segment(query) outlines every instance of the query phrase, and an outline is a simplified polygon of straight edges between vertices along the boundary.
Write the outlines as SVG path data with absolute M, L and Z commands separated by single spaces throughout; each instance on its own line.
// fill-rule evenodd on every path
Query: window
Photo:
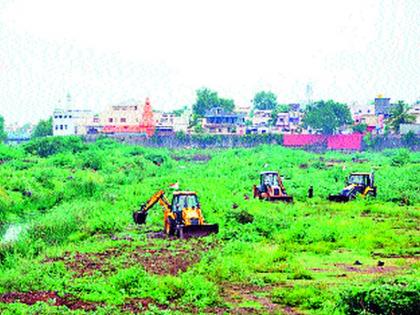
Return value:
M 137 110 L 137 106 L 134 106 L 134 110 Z
M 68 126 L 66 124 L 65 126 L 64 124 L 64 128 L 66 131 Z
M 58 130 L 58 125 L 55 125 L 55 130 Z
M 60 125 L 60 130 L 63 130 L 63 125 Z
M 124 122 L 125 123 L 126 122 L 126 118 L 122 118 L 121 117 L 120 122 Z
M 69 115 L 68 118 L 72 118 L 72 115 Z
M 61 119 L 62 117 L 63 119 L 62 115 L 57 116 Z
M 64 115 L 63 119 L 64 117 L 64 119 L 68 117 L 65 115 Z
M 111 124 L 113 122 L 113 118 L 109 118 L 108 120 Z

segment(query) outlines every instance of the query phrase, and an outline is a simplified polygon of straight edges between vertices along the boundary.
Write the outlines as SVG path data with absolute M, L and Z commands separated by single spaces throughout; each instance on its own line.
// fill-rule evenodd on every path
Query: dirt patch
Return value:
M 391 258 L 402 258 L 406 259 L 419 260 L 420 258 L 420 251 L 417 251 L 411 254 L 397 254 L 389 253 L 391 254 L 379 253 L 374 253 L 373 252 L 372 257 Z
M 402 270 L 403 268 L 402 267 L 392 266 L 356 266 L 343 263 L 337 263 L 333 265 L 339 268 L 348 272 L 352 272 L 366 274 L 383 274 L 394 273 Z
M 325 164 L 327 168 L 328 167 L 332 167 L 336 165 L 340 165 L 344 163 L 346 161 L 342 160 L 334 159 L 329 159 L 331 160 L 327 160 Z
M 126 312 L 128 312 L 134 314 L 140 314 L 149 309 L 149 305 L 152 305 L 156 306 L 161 310 L 163 310 L 167 309 L 167 306 L 158 304 L 152 299 L 150 298 L 134 298 L 132 299 L 128 299 L 121 307 L 121 311 Z
M 166 249 L 154 250 L 150 250 L 138 249 L 134 252 L 130 253 L 129 258 L 124 266 L 129 267 L 138 264 L 142 265 L 148 273 L 163 275 L 166 274 L 175 275 L 179 272 L 184 272 L 192 265 L 196 263 L 200 260 L 203 249 L 197 248 L 193 251 L 187 250 L 170 250 Z
M 271 292 L 274 286 L 260 286 L 249 284 L 238 284 L 226 283 L 221 285 L 222 290 L 221 295 L 225 301 L 235 306 L 228 312 L 231 314 L 281 314 L 300 315 L 294 308 L 279 305 L 272 302 L 269 296 L 269 292 Z M 254 302 L 260 304 L 262 308 L 246 307 L 241 307 L 240 304 L 244 302 Z
M 202 254 L 215 247 L 217 244 L 208 245 L 202 241 L 195 239 L 174 244 L 168 243 L 172 247 L 153 249 L 149 249 L 156 245 L 152 243 L 134 248 L 128 248 L 129 244 L 119 247 L 111 248 L 99 253 L 71 253 L 67 252 L 61 257 L 44 259 L 44 263 L 62 261 L 70 271 L 74 271 L 74 278 L 93 275 L 94 273 L 111 274 L 116 272 L 118 268 L 112 264 L 112 260 L 118 259 L 121 264 L 126 268 L 139 265 L 143 266 L 146 271 L 153 274 L 165 275 L 166 274 L 175 275 L 180 272 L 184 272 L 191 266 L 200 261 Z
M 80 300 L 69 294 L 64 295 L 64 297 L 58 296 L 57 292 L 49 291 L 32 291 L 28 292 L 13 292 L 7 293 L 0 295 L 0 303 L 21 303 L 29 305 L 32 305 L 38 302 L 44 302 L 56 306 L 65 306 L 72 310 L 78 310 L 82 309 L 87 311 L 91 311 L 95 310 L 100 305 L 99 303 L 85 302 Z
M 353 157 L 352 160 L 352 162 L 357 163 L 365 163 L 369 161 L 369 159 L 363 158 L 357 158 Z
M 172 155 L 171 158 L 177 161 L 183 161 L 192 162 L 190 161 L 197 162 L 207 162 L 212 159 L 210 155 L 200 154 L 196 154 L 194 155 L 184 156 L 180 156 Z
M 103 252 L 99 253 L 84 253 L 74 252 L 76 253 L 65 252 L 64 256 L 60 257 L 52 258 L 48 258 L 43 261 L 49 263 L 60 261 L 64 262 L 64 263 L 68 269 L 74 272 L 74 278 L 89 276 L 99 271 L 103 274 L 107 274 L 115 272 L 116 268 L 111 265 L 109 259 L 113 257 L 121 256 L 124 251 L 126 246 L 120 246 L 122 247 L 110 248 Z

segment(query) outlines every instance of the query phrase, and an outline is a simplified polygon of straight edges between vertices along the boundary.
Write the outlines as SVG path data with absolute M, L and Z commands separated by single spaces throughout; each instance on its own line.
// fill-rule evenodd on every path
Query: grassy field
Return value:
M 18 147 L 0 146 L 0 230 L 3 237 L 0 246 L 0 314 L 114 314 L 136 312 L 150 314 L 198 313 L 239 314 L 415 314 L 420 308 L 419 254 L 420 154 L 402 150 L 346 154 L 333 152 L 319 154 L 267 145 L 249 149 L 211 150 L 165 150 L 122 145 L 106 139 L 88 145 L 75 138 L 60 140 L 40 140 Z M 207 223 L 219 223 L 220 233 L 201 239 L 180 240 L 173 238 L 158 237 L 163 227 L 163 212 L 158 205 L 151 211 L 146 226 L 134 226 L 131 214 L 156 191 L 163 188 L 171 198 L 169 185 L 179 181 L 180 189 L 197 191 Z M 344 181 L 349 172 L 374 170 L 379 193 L 376 199 L 360 199 L 344 204 L 331 203 L 325 199 L 329 193 L 337 193 L 344 185 Z M 256 183 L 262 170 L 278 170 L 283 176 L 288 193 L 294 196 L 295 204 L 269 203 L 252 198 L 252 185 Z M 314 185 L 314 199 L 306 196 L 309 185 Z

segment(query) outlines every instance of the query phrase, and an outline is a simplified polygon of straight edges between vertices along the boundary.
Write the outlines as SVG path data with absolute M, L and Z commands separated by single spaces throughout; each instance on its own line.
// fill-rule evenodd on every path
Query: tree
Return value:
M 345 104 L 339 103 L 332 100 L 325 101 L 319 101 L 314 103 L 307 106 L 304 112 L 303 124 L 305 128 L 309 126 L 315 129 L 320 130 L 324 134 L 330 135 L 337 131 L 338 128 L 344 125 L 353 123 L 350 112 L 349 107 Z
M 204 116 L 207 111 L 213 108 L 217 107 L 221 107 L 227 112 L 233 111 L 234 107 L 234 102 L 232 99 L 228 99 L 220 98 L 217 92 L 206 88 L 201 88 L 196 91 L 197 98 L 195 104 L 193 104 L 193 114 L 198 117 Z
M 183 108 L 177 109 L 172 111 L 172 115 L 173 114 L 177 117 L 179 117 L 183 115 L 185 111 L 186 112 L 188 110 L 188 106 L 186 105 L 182 107 Z
M 398 101 L 395 105 L 391 110 L 390 117 L 387 121 L 387 124 L 397 133 L 399 133 L 401 124 L 406 124 L 414 122 L 416 118 L 415 117 L 414 115 L 409 114 L 410 106 L 403 101 Z
M 363 123 L 359 123 L 361 124 L 354 125 L 352 128 L 354 132 L 360 133 L 364 133 L 367 129 L 367 124 Z
M 52 119 L 52 117 L 48 118 L 50 119 L 44 120 L 40 120 L 33 132 L 32 135 L 33 138 L 44 137 L 49 136 L 53 134 Z
M 269 91 L 261 91 L 255 94 L 253 101 L 254 107 L 254 108 L 260 110 L 274 110 L 278 104 L 277 103 L 277 97 L 273 92 Z
M 233 111 L 235 107 L 234 100 L 232 99 L 228 99 L 220 98 L 219 100 L 220 104 L 219 106 L 223 108 L 226 112 L 231 112 Z
M 0 142 L 4 142 L 7 138 L 7 133 L 5 131 L 4 121 L 4 117 L 0 115 Z
M 402 140 L 403 144 L 409 147 L 412 147 L 420 144 L 420 140 L 413 131 L 410 131 L 402 137 Z

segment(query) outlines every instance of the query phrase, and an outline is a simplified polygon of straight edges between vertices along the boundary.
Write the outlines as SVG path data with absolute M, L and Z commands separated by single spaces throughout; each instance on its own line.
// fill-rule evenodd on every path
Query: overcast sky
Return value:
M 69 91 L 75 107 L 100 111 L 110 105 L 131 98 L 142 99 L 150 97 L 153 108 L 165 110 L 193 104 L 196 89 L 204 86 L 217 90 L 221 96 L 231 98 L 239 105 L 248 105 L 257 90 L 271 90 L 277 94 L 279 102 L 294 102 L 305 100 L 305 86 L 312 83 L 314 99 L 329 98 L 350 103 L 354 101 L 366 103 L 380 93 L 395 100 L 402 99 L 411 102 L 420 97 L 420 0 L 304 1 L 257 0 L 253 1 L 215 0 L 160 0 L 146 1 L 68 0 L 0 0 L 0 112 L 8 122 L 17 121 L 21 123 L 48 117 L 54 108 L 62 106 Z

